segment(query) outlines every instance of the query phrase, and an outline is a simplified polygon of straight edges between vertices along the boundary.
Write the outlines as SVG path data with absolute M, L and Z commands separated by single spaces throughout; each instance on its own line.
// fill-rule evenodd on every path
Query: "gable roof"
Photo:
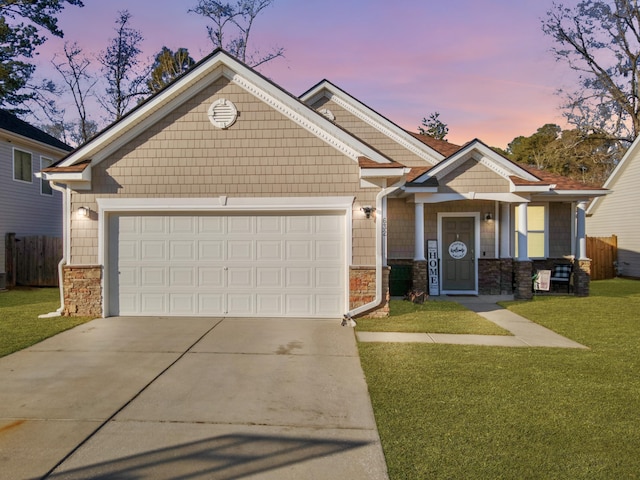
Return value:
M 448 157 L 452 155 L 462 148 L 461 146 L 451 143 L 445 140 L 441 140 L 425 135 L 415 132 L 404 130 L 409 134 L 420 141 L 436 151 L 445 157 Z
M 51 168 L 47 169 L 46 179 L 65 182 L 64 171 L 61 167 L 67 167 L 90 160 L 90 167 L 99 163 L 122 146 L 132 140 L 165 115 L 212 84 L 221 77 L 226 78 L 284 115 L 357 163 L 362 156 L 378 164 L 385 164 L 393 162 L 381 153 L 336 125 L 286 91 L 246 65 L 231 56 L 223 50 L 217 49 L 198 63 L 187 72 L 131 111 L 118 121 L 112 124 Z M 84 182 L 91 176 L 85 171 Z M 78 181 L 69 177 L 67 181 Z
M 396 124 L 344 91 L 328 80 L 324 79 L 304 93 L 298 98 L 307 105 L 312 105 L 322 98 L 327 98 L 339 105 L 350 113 L 379 131 L 422 159 L 429 164 L 434 165 L 444 159 L 447 155 L 442 153 L 432 145 L 417 138 L 411 133 Z
M 38 128 L 33 126 L 14 115 L 4 110 L 0 109 L 0 129 L 10 132 L 17 135 L 46 145 L 58 149 L 65 151 L 71 151 L 72 147 L 68 145 Z

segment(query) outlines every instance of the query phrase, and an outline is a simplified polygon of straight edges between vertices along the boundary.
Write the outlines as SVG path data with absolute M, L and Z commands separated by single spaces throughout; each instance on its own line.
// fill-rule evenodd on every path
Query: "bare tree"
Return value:
M 99 55 L 98 59 L 100 63 L 108 84 L 105 97 L 98 97 L 98 101 L 106 109 L 110 116 L 110 120 L 118 120 L 126 113 L 132 100 L 145 94 L 144 84 L 148 75 L 139 71 L 139 56 L 141 52 L 140 45 L 143 40 L 142 33 L 130 27 L 131 14 L 126 10 L 119 12 L 115 25 L 116 37 L 110 40 L 110 43 L 106 50 Z
M 275 46 L 270 53 L 264 54 L 256 50 L 248 51 L 249 40 L 254 21 L 263 10 L 273 4 L 275 0 L 238 0 L 234 3 L 211 0 L 198 0 L 196 7 L 190 11 L 210 19 L 213 25 L 207 26 L 208 35 L 214 47 L 224 49 L 243 62 L 255 68 L 276 58 L 284 56 L 284 48 Z
M 99 79 L 90 72 L 91 61 L 83 52 L 82 48 L 75 42 L 71 44 L 67 42 L 64 46 L 64 59 L 59 62 L 57 54 L 52 60 L 52 64 L 62 77 L 65 84 L 73 99 L 78 117 L 78 121 L 74 124 L 77 130 L 71 134 L 74 143 L 83 143 L 90 139 L 97 132 L 97 125 L 95 121 L 90 120 L 87 110 L 87 101 L 89 97 L 93 96 L 93 90 Z M 67 127 L 62 130 L 67 130 L 68 125 L 63 122 L 62 125 Z
M 557 60 L 565 62 L 579 74 L 577 90 L 572 92 L 559 91 L 565 96 L 565 115 L 569 123 L 583 131 L 627 142 L 632 141 L 640 132 L 640 90 L 639 86 L 640 32 L 640 7 L 637 0 L 582 0 L 573 8 L 568 8 L 560 3 L 554 3 L 543 22 L 543 31 L 554 39 L 557 45 L 552 50 Z

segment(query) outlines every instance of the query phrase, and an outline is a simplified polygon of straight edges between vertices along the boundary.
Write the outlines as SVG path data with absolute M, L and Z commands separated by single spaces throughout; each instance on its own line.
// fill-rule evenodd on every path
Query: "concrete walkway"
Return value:
M 51 338 L 32 347 L 0 359 L 0 479 L 175 478 L 296 480 L 303 479 L 387 479 L 386 466 L 352 328 L 341 327 L 339 320 L 181 318 L 116 318 L 98 319 Z
M 512 296 L 451 296 L 444 299 L 458 302 L 486 319 L 511 332 L 514 336 L 450 334 L 421 333 L 365 332 L 357 332 L 357 339 L 362 342 L 405 342 L 428 343 L 514 347 L 540 347 L 579 348 L 584 349 L 589 348 L 584 346 L 497 305 L 498 301 L 513 300 Z

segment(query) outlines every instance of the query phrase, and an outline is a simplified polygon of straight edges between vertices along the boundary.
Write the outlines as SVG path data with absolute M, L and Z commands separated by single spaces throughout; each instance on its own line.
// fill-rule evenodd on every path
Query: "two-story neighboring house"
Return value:
M 5 288 L 6 278 L 5 237 L 7 233 L 12 232 L 18 236 L 41 235 L 62 237 L 62 194 L 52 189 L 48 181 L 36 178 L 34 174 L 49 166 L 67 154 L 72 148 L 41 130 L 21 120 L 12 114 L 0 109 L 0 289 Z

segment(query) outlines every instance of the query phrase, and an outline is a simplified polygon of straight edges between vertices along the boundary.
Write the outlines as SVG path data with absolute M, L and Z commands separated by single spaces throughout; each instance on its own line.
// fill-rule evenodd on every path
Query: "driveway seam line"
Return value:
M 73 455 L 121 412 L 135 400 L 155 382 L 160 377 L 171 368 L 194 348 L 199 342 L 219 325 L 227 317 L 222 317 L 183 352 L 172 362 L 144 386 L 111 415 L 106 419 L 92 432 L 49 470 L 40 480 L 45 480 L 60 466 Z

